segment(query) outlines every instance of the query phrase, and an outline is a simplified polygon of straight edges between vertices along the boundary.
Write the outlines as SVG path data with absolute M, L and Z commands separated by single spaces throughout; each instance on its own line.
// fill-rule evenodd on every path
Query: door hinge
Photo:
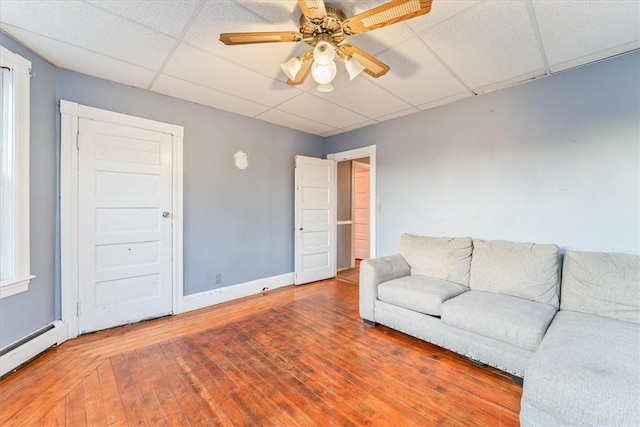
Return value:
M 77 304 L 77 316 L 80 316 L 81 314 L 81 304 L 79 301 Z
M 79 151 L 80 145 L 80 141 L 79 134 L 80 133 L 76 134 L 76 146 Z

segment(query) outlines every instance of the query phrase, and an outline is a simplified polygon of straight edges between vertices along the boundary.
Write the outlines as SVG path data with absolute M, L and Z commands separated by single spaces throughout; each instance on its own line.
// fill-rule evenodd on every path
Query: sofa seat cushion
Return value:
M 442 303 L 441 316 L 443 322 L 451 326 L 511 344 L 530 351 L 536 350 L 556 312 L 555 308 L 547 304 L 540 303 L 508 295 L 479 291 L 470 291 Z
M 388 303 L 425 314 L 436 316 L 440 316 L 440 307 L 443 302 L 468 290 L 466 287 L 450 282 L 443 280 L 422 276 L 411 275 L 385 282 L 378 286 L 378 299 Z
M 538 350 L 534 355 L 525 370 L 522 406 L 535 408 L 537 412 L 547 413 L 566 425 L 595 426 L 637 426 L 640 421 L 640 325 L 590 314 L 561 310 L 551 324 Z M 527 424 L 534 424 L 525 419 Z
M 495 240 L 491 241 L 473 240 L 474 245 L 470 275 L 470 290 L 491 292 L 505 294 L 551 305 L 557 309 L 559 305 L 558 291 L 560 284 L 560 275 L 558 246 L 554 244 L 537 244 Z

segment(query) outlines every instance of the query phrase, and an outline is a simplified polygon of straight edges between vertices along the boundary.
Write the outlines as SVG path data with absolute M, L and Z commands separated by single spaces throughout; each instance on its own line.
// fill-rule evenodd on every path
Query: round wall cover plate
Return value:
M 242 170 L 246 169 L 248 166 L 248 157 L 246 153 L 242 151 L 239 151 L 234 154 L 234 157 L 235 165 L 238 169 Z

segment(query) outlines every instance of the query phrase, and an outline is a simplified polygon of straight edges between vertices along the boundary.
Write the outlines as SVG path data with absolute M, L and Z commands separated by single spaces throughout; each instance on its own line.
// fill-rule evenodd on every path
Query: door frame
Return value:
M 375 258 L 377 253 L 376 236 L 376 215 L 377 211 L 376 192 L 376 145 L 370 145 L 365 147 L 341 152 L 328 154 L 327 158 L 337 162 L 351 160 L 355 160 L 359 158 L 369 157 L 370 175 L 370 257 Z M 337 186 L 337 176 L 335 180 Z
M 183 296 L 184 292 L 183 269 L 183 144 L 184 127 L 81 105 L 72 101 L 60 100 L 61 151 L 60 160 L 61 169 L 60 184 L 60 237 L 61 311 L 61 318 L 67 325 L 69 339 L 79 336 L 79 318 L 78 314 L 79 294 L 79 220 L 79 196 L 78 177 L 79 163 L 78 146 L 79 120 L 81 118 L 135 127 L 169 134 L 172 138 L 172 211 L 173 215 L 172 234 L 172 305 L 173 315 L 183 312 Z
M 369 181 L 371 181 L 371 169 L 370 164 L 356 161 L 351 161 L 351 168 L 352 179 L 351 188 L 351 204 L 352 210 L 351 214 L 352 222 L 351 249 L 352 258 L 351 263 L 351 267 L 354 268 L 355 266 L 355 253 L 356 249 L 355 240 L 355 228 L 356 222 L 355 217 L 356 189 L 355 183 L 356 179 L 355 172 L 357 168 L 369 170 Z M 371 239 L 370 237 L 369 246 L 369 254 L 371 254 Z M 369 222 L 369 237 L 371 234 L 371 225 Z M 369 192 L 369 198 L 371 195 Z M 371 206 L 368 208 L 371 209 Z

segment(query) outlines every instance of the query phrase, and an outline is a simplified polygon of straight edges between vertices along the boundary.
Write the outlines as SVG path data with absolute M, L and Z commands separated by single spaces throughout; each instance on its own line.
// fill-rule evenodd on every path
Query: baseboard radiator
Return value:
M 55 321 L 50 324 L 38 330 L 18 341 L 0 350 L 0 377 L 12 372 L 19 367 L 53 346 L 63 343 L 67 338 L 67 330 L 66 323 L 59 321 Z

